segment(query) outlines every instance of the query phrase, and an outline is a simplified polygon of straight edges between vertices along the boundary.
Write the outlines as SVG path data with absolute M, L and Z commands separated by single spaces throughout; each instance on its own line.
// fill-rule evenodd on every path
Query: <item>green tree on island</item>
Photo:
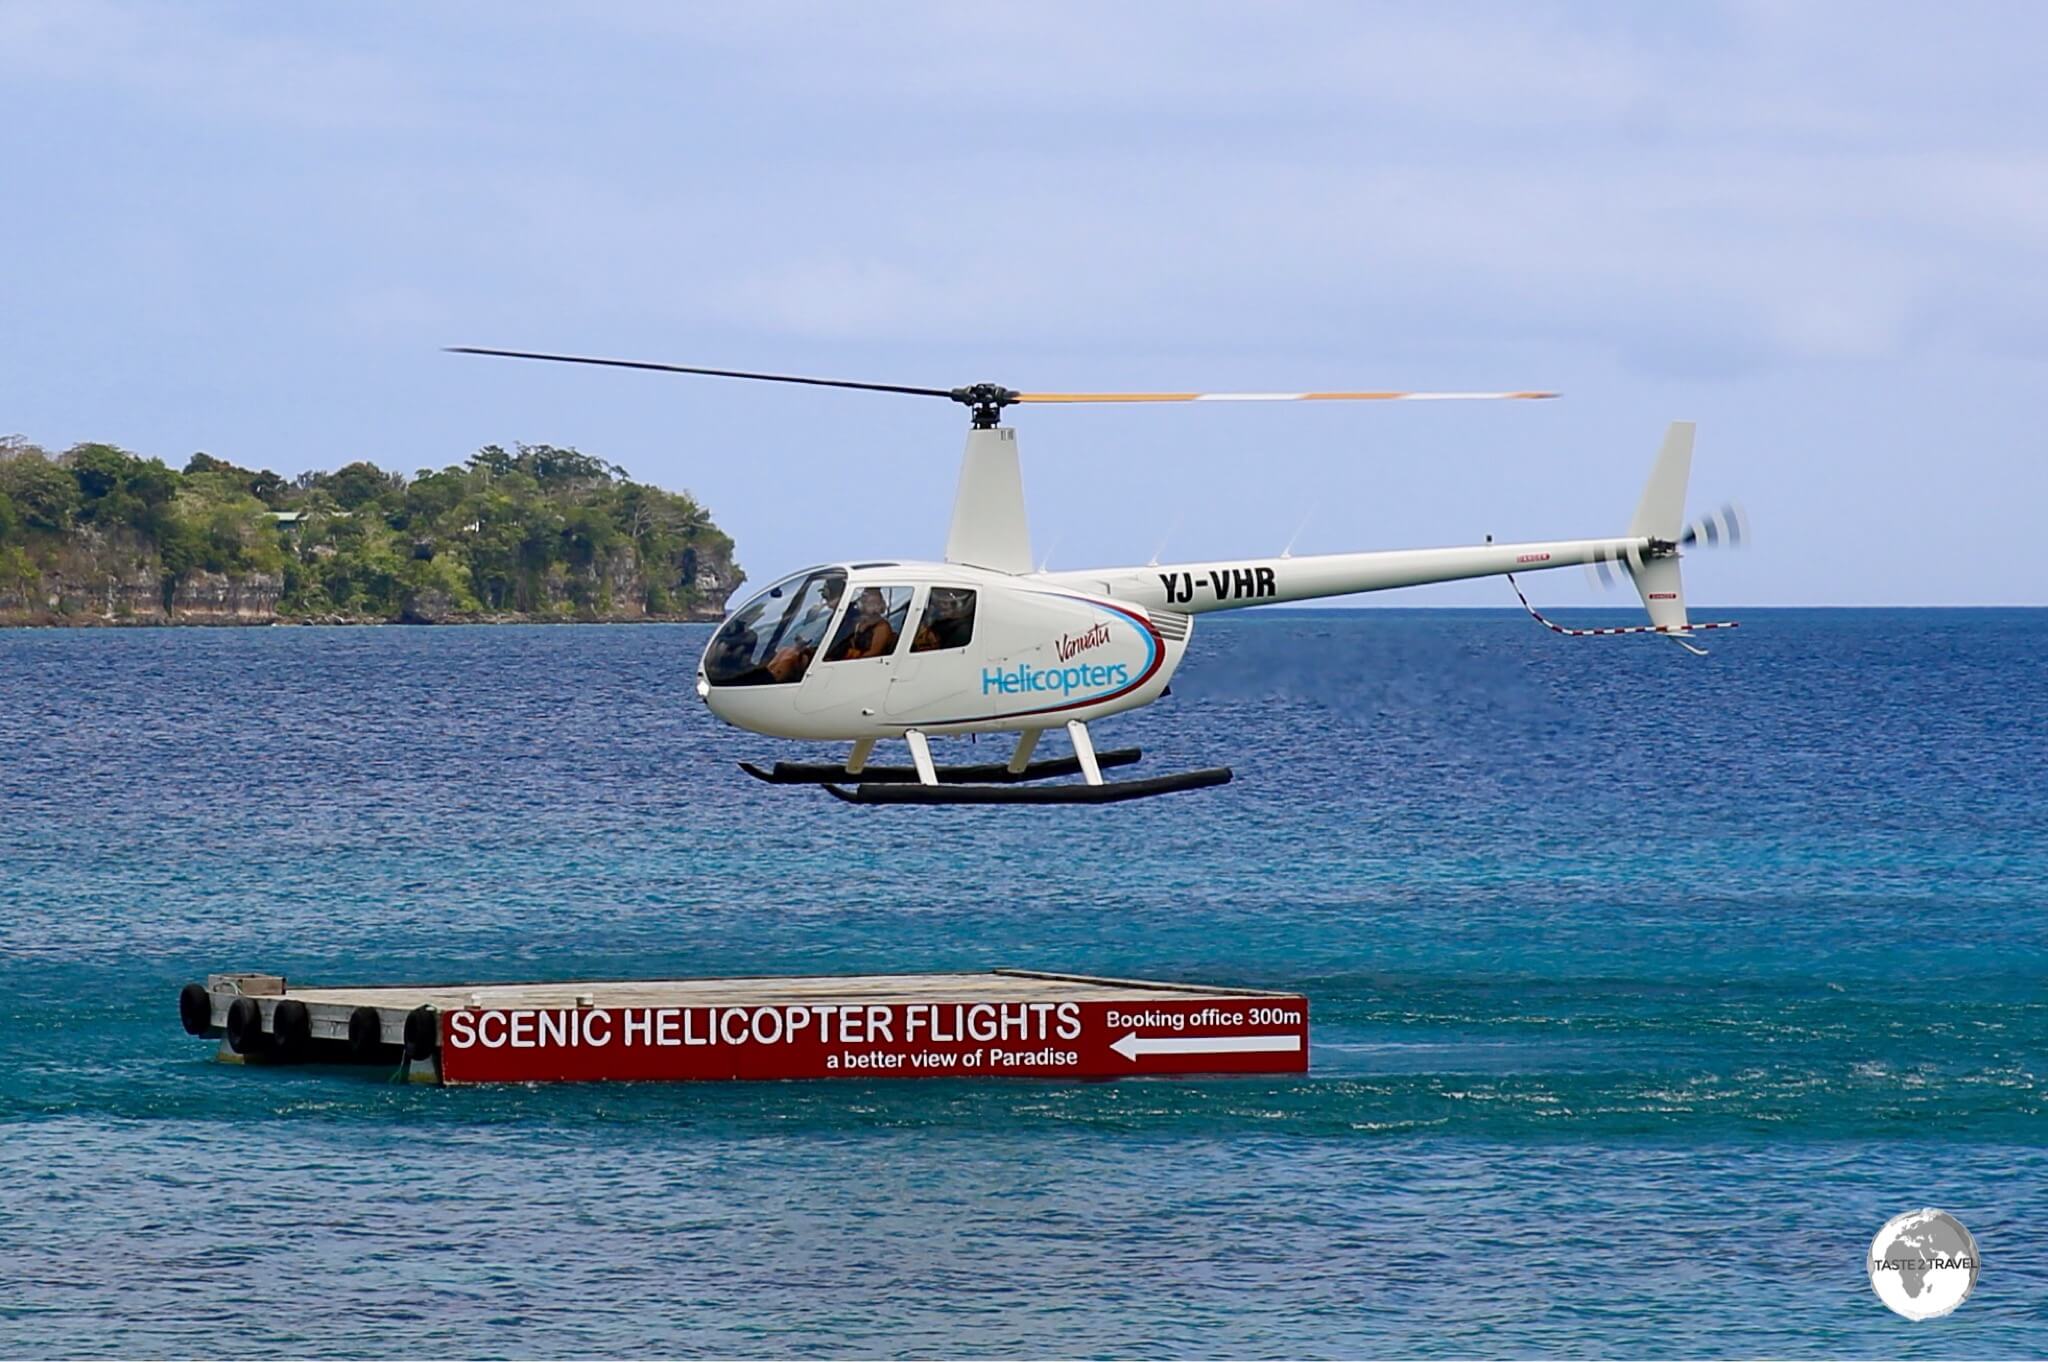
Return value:
M 289 480 L 198 452 L 179 470 L 107 444 L 81 444 L 55 456 L 16 437 L 0 441 L 0 621 L 178 617 L 180 596 L 205 583 L 217 594 L 249 588 L 285 619 L 440 621 L 505 616 L 570 619 L 711 616 L 743 576 L 732 563 L 732 542 L 692 497 L 632 481 L 624 469 L 571 448 L 544 445 L 486 446 L 462 464 L 406 477 L 366 461 Z

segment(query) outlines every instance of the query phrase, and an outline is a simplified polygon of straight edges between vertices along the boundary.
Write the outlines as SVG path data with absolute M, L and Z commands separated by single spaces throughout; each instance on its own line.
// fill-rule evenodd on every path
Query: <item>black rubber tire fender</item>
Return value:
M 358 1061 L 372 1060 L 383 1047 L 383 1028 L 381 1015 L 377 1009 L 369 1006 L 359 1006 L 351 1012 L 348 1024 L 348 1042 L 351 1057 Z
M 438 1011 L 433 1006 L 424 1004 L 413 1009 L 407 1014 L 404 1025 L 404 1043 L 406 1058 L 414 1062 L 423 1061 L 433 1056 L 439 1048 Z
M 229 1047 L 236 1054 L 245 1056 L 262 1053 L 269 1048 L 271 1037 L 263 1030 L 260 1006 L 254 998 L 243 996 L 234 999 L 227 1010 L 225 1030 Z
M 310 1013 L 306 1004 L 298 999 L 286 998 L 276 1004 L 271 1017 L 272 1042 L 280 1057 L 291 1059 L 302 1057 L 310 1047 L 312 1041 Z
M 181 990 L 179 996 L 179 1012 L 181 1023 L 187 1033 L 196 1036 L 205 1036 L 213 1033 L 212 1013 L 213 1007 L 211 995 L 204 986 L 198 983 L 188 983 Z

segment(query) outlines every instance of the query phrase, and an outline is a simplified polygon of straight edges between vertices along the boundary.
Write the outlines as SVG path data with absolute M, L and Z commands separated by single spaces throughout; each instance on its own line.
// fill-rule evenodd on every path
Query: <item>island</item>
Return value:
M 0 438 L 0 625 L 100 625 L 715 620 L 744 575 L 734 562 L 732 542 L 694 497 L 633 481 L 624 469 L 571 447 L 489 444 L 459 464 L 406 476 L 366 461 L 286 479 L 197 452 L 179 469 L 106 443 L 83 443 L 55 455 L 19 437 Z

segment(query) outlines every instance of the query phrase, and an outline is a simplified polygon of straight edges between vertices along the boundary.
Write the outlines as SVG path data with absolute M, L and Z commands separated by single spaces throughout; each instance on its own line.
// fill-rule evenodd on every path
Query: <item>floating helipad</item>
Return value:
M 477 984 L 299 987 L 269 973 L 216 974 L 180 993 L 180 1015 L 188 1033 L 220 1037 L 220 1057 L 234 1062 L 403 1063 L 414 1080 L 450 1084 L 498 1082 L 856 1078 L 1115 1078 L 1124 1076 L 1304 1072 L 1308 1061 L 1308 1000 L 1299 994 L 1194 984 L 1105 978 L 1007 969 L 981 973 L 763 977 Z

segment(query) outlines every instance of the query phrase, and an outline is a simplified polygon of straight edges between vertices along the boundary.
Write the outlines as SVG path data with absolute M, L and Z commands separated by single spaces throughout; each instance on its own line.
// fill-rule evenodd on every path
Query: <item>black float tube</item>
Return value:
M 1169 775 L 1097 785 L 1071 784 L 1037 785 L 941 785 L 866 783 L 853 786 L 826 784 L 821 787 L 830 795 L 845 802 L 867 804 L 1103 804 L 1228 784 L 1233 777 L 1230 768 L 1208 768 Z
M 745 761 L 738 765 L 755 778 L 771 784 L 917 784 L 921 778 L 914 766 L 868 766 L 858 773 L 849 773 L 843 764 L 782 762 L 766 769 Z M 1078 757 L 1070 756 L 1031 762 L 1023 772 L 1011 772 L 1005 762 L 935 768 L 941 784 L 1012 784 L 1082 773 Z M 1143 757 L 1141 748 L 1103 750 L 1096 755 L 1099 770 L 1135 764 Z

